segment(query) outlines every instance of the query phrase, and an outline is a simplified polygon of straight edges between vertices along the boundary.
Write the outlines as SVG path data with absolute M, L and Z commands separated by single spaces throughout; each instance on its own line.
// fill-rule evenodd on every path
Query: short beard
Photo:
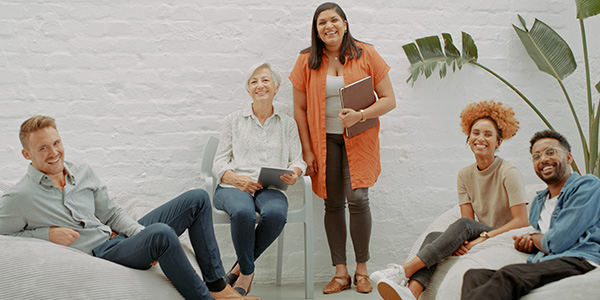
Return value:
M 543 176 L 540 171 L 539 173 L 538 171 L 538 177 L 547 184 L 549 185 L 561 182 L 561 181 L 563 177 L 566 172 L 566 167 L 565 169 L 561 163 L 560 167 L 562 168 L 556 170 L 555 174 L 549 177 L 543 177 Z

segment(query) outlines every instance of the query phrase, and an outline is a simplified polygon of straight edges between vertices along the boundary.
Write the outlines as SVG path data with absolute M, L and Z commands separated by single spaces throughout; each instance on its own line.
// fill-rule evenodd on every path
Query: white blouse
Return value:
M 262 125 L 254 114 L 250 103 L 246 108 L 228 115 L 223 125 L 219 143 L 214 161 L 212 172 L 222 187 L 234 187 L 221 181 L 222 176 L 227 170 L 231 170 L 237 174 L 248 176 L 257 181 L 261 167 L 268 167 L 287 168 L 298 167 L 304 173 L 306 169 L 306 164 L 302 158 L 302 150 L 297 127 L 293 118 L 281 113 L 275 108 L 273 113 Z

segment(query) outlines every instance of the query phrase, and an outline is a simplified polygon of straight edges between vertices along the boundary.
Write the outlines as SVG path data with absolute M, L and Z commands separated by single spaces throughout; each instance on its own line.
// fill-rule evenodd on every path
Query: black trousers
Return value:
M 464 274 L 461 299 L 497 299 L 501 300 L 518 299 L 534 289 L 549 283 L 560 280 L 567 277 L 584 274 L 596 268 L 583 258 L 569 257 L 563 257 L 536 263 L 513 264 L 505 266 L 498 270 L 482 269 L 471 269 Z

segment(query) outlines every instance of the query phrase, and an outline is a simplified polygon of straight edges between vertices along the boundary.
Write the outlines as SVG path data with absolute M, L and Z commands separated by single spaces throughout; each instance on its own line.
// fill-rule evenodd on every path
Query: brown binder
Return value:
M 350 108 L 358 111 L 366 108 L 372 105 L 376 100 L 373 88 L 371 75 L 344 87 L 340 88 L 340 96 L 343 108 Z M 363 122 L 359 122 L 348 128 L 345 128 L 346 137 L 352 137 L 378 125 L 378 118 L 371 118 Z

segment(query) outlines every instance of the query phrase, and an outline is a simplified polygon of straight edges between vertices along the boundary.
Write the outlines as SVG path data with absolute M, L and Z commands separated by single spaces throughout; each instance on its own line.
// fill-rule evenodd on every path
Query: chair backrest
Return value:
M 203 156 L 201 167 L 201 173 L 203 180 L 207 180 L 212 179 L 212 191 L 207 191 L 211 196 L 214 192 L 214 188 L 216 188 L 216 179 L 212 175 L 212 171 L 214 159 L 217 149 L 219 143 L 219 139 L 211 135 L 208 140 L 204 151 Z

